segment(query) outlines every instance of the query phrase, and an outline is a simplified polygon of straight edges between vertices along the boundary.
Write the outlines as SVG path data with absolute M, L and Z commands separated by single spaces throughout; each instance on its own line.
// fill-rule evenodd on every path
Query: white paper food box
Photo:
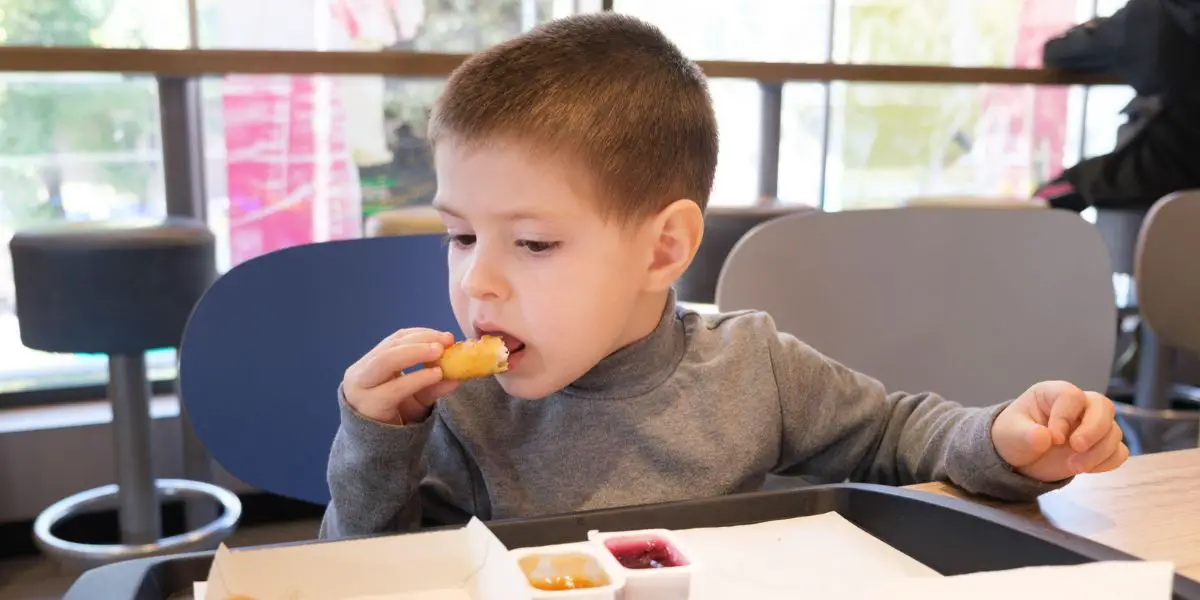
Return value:
M 530 600 L 526 580 L 504 546 L 481 521 L 473 520 L 462 529 L 281 547 L 232 551 L 223 546 L 217 552 L 204 589 L 203 600 L 408 600 Z

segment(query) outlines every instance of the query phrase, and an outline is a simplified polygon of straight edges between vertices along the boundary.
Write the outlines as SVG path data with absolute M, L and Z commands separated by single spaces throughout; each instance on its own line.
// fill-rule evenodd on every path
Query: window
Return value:
M 646 20 L 660 27 L 690 58 L 701 60 L 773 61 L 784 62 L 823 62 L 829 58 L 832 0 L 760 0 L 753 2 L 732 2 L 721 0 L 614 0 L 614 9 Z M 712 78 L 710 88 L 720 131 L 720 152 L 716 179 L 710 200 L 712 206 L 752 206 L 758 199 L 762 96 L 757 81 Z M 781 133 L 779 196 L 789 203 L 818 205 L 824 114 L 823 85 L 798 83 L 785 86 Z
M 279 75 L 233 75 L 204 82 L 209 223 L 218 237 L 220 266 L 222 270 L 267 252 L 308 242 L 360 236 L 363 216 L 395 206 L 430 203 L 434 189 L 432 158 L 424 136 L 429 110 L 441 89 L 442 81 L 390 79 L 379 77 L 323 77 Z M 208 0 L 201 5 L 201 43 L 206 47 L 329 50 L 470 52 L 488 47 L 551 19 L 590 9 L 593 3 L 576 0 L 335 0 L 325 3 L 291 0 L 256 0 L 252 12 L 238 0 Z M 261 22 L 288 24 L 264 35 Z
M 778 197 L 783 203 L 816 205 L 824 198 L 825 209 L 892 206 L 912 196 L 953 194 L 1028 195 L 1036 185 L 1079 157 L 1083 91 L 1029 86 L 961 86 L 789 83 L 785 85 L 780 137 Z M 694 59 L 784 61 L 1022 67 L 1039 66 L 1043 41 L 1092 16 L 1093 0 L 1071 0 L 963 2 L 956 0 L 781 0 L 739 4 L 714 0 L 615 0 L 614 8 L 656 23 Z M 758 182 L 761 97 L 754 81 L 713 80 L 712 90 L 721 131 L 721 154 L 713 205 L 751 205 Z M 1107 124 L 1093 120 L 1089 111 L 1089 127 L 1104 128 Z
M 893 205 L 915 195 L 974 194 L 1023 195 L 1064 166 L 1111 149 L 1129 91 L 1120 87 L 1077 89 L 1024 86 L 949 86 L 791 82 L 783 85 L 777 195 L 782 203 L 819 205 L 834 209 Z M 267 252 L 302 243 L 359 236 L 364 215 L 400 205 L 428 203 L 433 193 L 432 163 L 424 134 L 429 108 L 442 87 L 438 79 L 235 75 L 205 80 L 202 86 L 209 224 L 217 236 L 221 270 Z M 156 89 L 152 79 L 101 75 L 0 74 L 0 357 L 0 392 L 101 383 L 105 378 L 103 357 L 43 354 L 23 348 L 17 331 L 7 241 L 16 229 L 43 222 L 134 215 L 160 216 L 165 212 Z M 180 48 L 195 43 L 202 48 L 468 52 L 487 47 L 550 19 L 600 8 L 600 0 L 254 0 L 8 0 L 0 13 L 0 44 Z M 1125 0 L 919 0 L 613 0 L 614 9 L 655 22 L 691 57 L 703 60 L 892 63 L 1037 67 L 1044 40 L 1095 14 L 1112 14 Z M 711 88 L 721 132 L 720 161 L 711 204 L 748 207 L 758 201 L 764 99 L 758 81 L 714 78 Z M 173 377 L 173 352 L 151 355 L 151 372 L 160 379 Z M 194 41 L 188 6 L 195 7 Z
M 0 394 L 47 388 L 93 386 L 107 381 L 106 363 L 104 357 L 34 352 L 22 346 L 18 330 L 8 242 L 16 230 L 55 221 L 100 219 L 131 216 L 161 216 L 165 212 L 156 89 L 153 79 L 96 74 L 40 74 L 0 73 L 0 357 Z M 188 39 L 186 13 L 182 1 L 120 0 L 100 1 L 6 2 L 0 12 L 0 44 L 135 47 L 183 47 Z M 160 379 L 173 379 L 173 352 L 157 352 L 150 356 L 151 374 Z

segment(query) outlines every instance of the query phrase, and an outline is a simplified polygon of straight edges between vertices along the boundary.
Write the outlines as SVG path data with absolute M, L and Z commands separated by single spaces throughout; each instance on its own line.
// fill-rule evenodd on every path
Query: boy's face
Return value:
M 572 383 L 610 353 L 629 343 L 636 313 L 644 312 L 646 275 L 653 259 L 653 241 L 635 226 L 603 220 L 580 175 L 516 144 L 489 144 L 468 147 L 439 141 L 435 154 L 438 190 L 435 202 L 447 226 L 449 237 L 450 300 L 459 325 L 468 338 L 489 334 L 502 335 L 510 351 L 509 370 L 497 378 L 507 393 L 520 398 L 542 398 Z

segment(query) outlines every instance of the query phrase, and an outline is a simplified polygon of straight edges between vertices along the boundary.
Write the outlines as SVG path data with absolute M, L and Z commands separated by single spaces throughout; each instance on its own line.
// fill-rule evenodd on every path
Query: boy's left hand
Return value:
M 1129 450 L 1122 441 L 1122 433 L 1114 418 L 1114 408 L 1111 400 L 1096 392 L 1085 392 L 1067 382 L 1043 382 L 1033 386 L 1002 411 L 993 423 L 991 437 L 998 454 L 1020 474 L 1045 482 L 1057 482 L 1078 474 L 1110 471 L 1121 465 L 1129 457 Z

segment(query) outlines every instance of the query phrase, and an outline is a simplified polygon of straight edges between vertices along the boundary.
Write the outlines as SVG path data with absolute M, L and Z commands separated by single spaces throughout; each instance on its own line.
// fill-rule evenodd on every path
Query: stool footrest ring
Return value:
M 179 479 L 160 479 L 155 482 L 159 508 L 166 500 L 206 498 L 216 501 L 221 507 L 220 515 L 213 521 L 197 529 L 144 544 L 90 544 L 67 541 L 54 535 L 53 530 L 56 525 L 71 517 L 116 507 L 118 485 L 112 484 L 84 491 L 58 501 L 39 514 L 34 523 L 34 541 L 45 554 L 63 563 L 84 568 L 89 568 L 129 559 L 194 551 L 211 550 L 232 533 L 241 517 L 242 507 L 240 500 L 234 493 L 213 484 Z

